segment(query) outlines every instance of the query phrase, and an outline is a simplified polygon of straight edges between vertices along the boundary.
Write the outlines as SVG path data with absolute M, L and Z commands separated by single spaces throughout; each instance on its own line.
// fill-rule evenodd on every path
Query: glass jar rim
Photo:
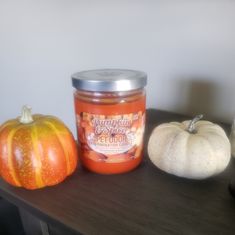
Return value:
M 83 71 L 76 73 L 72 75 L 72 86 L 79 90 L 90 91 L 111 92 L 124 91 L 128 91 L 135 90 L 143 88 L 147 85 L 147 74 L 141 71 L 124 69 L 99 69 L 95 70 L 91 70 Z

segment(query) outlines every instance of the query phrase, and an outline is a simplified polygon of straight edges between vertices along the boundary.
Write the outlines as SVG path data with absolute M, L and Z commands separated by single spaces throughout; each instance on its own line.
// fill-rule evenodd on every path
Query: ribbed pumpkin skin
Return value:
M 190 133 L 187 129 L 191 121 L 185 121 L 181 123 L 175 122 L 161 124 L 154 129 L 149 139 L 148 148 L 149 159 L 160 169 L 168 173 L 178 176 L 190 179 L 204 179 L 218 174 L 225 170 L 229 163 L 231 156 L 231 147 L 227 136 L 223 129 L 220 126 L 210 122 L 202 120 L 195 123 L 195 133 Z
M 36 189 L 57 184 L 63 181 L 68 176 L 73 173 L 77 165 L 77 146 L 72 134 L 64 124 L 58 119 L 52 116 L 32 115 L 34 122 L 27 124 L 21 124 L 18 119 L 10 120 L 4 123 L 0 128 L 0 175 L 5 180 L 12 185 L 29 189 Z

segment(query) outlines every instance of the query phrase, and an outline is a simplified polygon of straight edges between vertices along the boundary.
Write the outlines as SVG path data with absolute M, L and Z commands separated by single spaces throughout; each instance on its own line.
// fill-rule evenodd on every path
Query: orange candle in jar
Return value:
M 147 82 L 147 77 L 145 73 L 139 71 L 114 69 L 106 69 L 102 70 L 93 70 L 80 72 L 72 75 L 72 79 L 73 85 L 76 89 L 74 93 L 74 98 L 78 139 L 81 161 L 84 167 L 94 172 L 104 174 L 114 174 L 127 172 L 137 167 L 140 163 L 142 159 L 143 145 L 143 138 L 145 123 L 145 109 L 146 97 L 144 88 Z

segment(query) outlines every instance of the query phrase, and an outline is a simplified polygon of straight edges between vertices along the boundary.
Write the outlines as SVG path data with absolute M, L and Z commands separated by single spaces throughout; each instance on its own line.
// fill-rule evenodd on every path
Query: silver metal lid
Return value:
M 145 87 L 147 83 L 147 77 L 146 73 L 140 71 L 121 69 L 101 69 L 97 70 L 91 70 L 79 72 L 72 75 L 72 81 L 73 87 L 80 90 L 91 91 L 116 92 L 114 91 L 127 91 L 139 89 Z

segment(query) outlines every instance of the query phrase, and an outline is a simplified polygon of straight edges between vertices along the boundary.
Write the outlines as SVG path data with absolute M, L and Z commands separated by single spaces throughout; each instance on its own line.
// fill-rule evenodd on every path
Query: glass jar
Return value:
M 72 79 L 73 85 L 76 89 L 74 93 L 74 98 L 78 139 L 81 161 L 84 167 L 96 173 L 109 174 L 115 174 L 130 171 L 139 165 L 142 159 L 143 145 L 143 138 L 145 123 L 145 105 L 146 103 L 145 88 L 147 81 L 147 77 L 145 73 L 139 71 L 114 69 L 104 69 L 102 70 L 93 70 L 80 72 L 72 75 Z

